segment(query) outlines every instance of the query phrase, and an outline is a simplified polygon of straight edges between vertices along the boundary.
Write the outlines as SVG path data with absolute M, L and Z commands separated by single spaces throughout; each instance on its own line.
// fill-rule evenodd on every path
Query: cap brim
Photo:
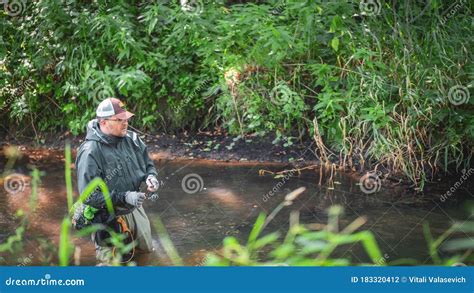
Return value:
M 119 114 L 113 115 L 117 118 L 120 119 L 127 120 L 133 116 L 134 116 L 134 114 L 130 112 L 126 111 L 124 112 L 123 112 Z

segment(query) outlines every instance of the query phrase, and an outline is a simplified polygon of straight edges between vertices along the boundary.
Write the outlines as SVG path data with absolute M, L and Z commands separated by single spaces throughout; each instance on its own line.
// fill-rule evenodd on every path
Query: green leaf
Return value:
M 266 216 L 264 213 L 260 213 L 255 223 L 251 232 L 250 233 L 248 241 L 248 245 L 254 242 L 257 238 L 261 231 L 266 218 Z
M 255 243 L 253 247 L 253 249 L 259 249 L 278 240 L 278 239 L 280 235 L 278 232 L 274 232 L 267 235 L 266 235 L 260 239 L 258 239 Z
M 339 48 L 339 39 L 336 37 L 334 37 L 331 41 L 331 47 L 335 50 L 333 51 L 337 52 Z
M 60 266 L 68 266 L 69 264 L 69 259 L 72 254 L 73 246 L 69 238 L 69 231 L 71 224 L 70 220 L 66 217 L 62 222 L 61 227 L 60 241 L 59 252 L 58 250 L 59 256 L 59 260 Z

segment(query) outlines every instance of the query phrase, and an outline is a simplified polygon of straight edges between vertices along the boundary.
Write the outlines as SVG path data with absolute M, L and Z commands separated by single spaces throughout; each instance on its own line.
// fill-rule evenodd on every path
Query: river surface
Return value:
M 340 221 L 340 228 L 344 227 L 360 216 L 366 217 L 367 221 L 361 228 L 373 233 L 387 261 L 403 258 L 412 258 L 426 264 L 430 263 L 427 246 L 423 232 L 423 223 L 428 222 L 432 233 L 436 236 L 447 230 L 455 220 L 461 220 L 467 217 L 462 205 L 450 199 L 444 202 L 434 199 L 447 191 L 451 183 L 434 185 L 429 194 L 415 196 L 407 193 L 403 188 L 381 186 L 381 190 L 374 194 L 365 194 L 353 175 L 336 173 L 333 177 L 333 186 L 327 182 L 329 176 L 325 176 L 319 186 L 319 170 L 310 170 L 291 176 L 276 178 L 273 174 L 259 175 L 261 169 L 277 172 L 285 169 L 284 165 L 270 164 L 232 163 L 191 160 L 155 160 L 162 184 L 156 200 L 146 200 L 144 207 L 152 224 L 160 217 L 166 228 L 175 247 L 186 265 L 202 265 L 208 252 L 217 251 L 222 247 L 222 240 L 227 236 L 235 236 L 244 244 L 259 212 L 264 212 L 268 214 L 283 201 L 284 196 L 298 187 L 306 187 L 306 191 L 297 198 L 293 205 L 284 208 L 264 231 L 269 232 L 279 230 L 285 234 L 288 224 L 290 211 L 299 210 L 301 223 L 327 223 L 327 209 L 336 203 L 345 209 Z M 64 176 L 64 162 L 62 156 L 52 157 L 38 166 L 43 171 L 36 210 L 30 219 L 31 225 L 25 234 L 21 253 L 2 253 L 0 259 L 0 265 L 46 265 L 57 263 L 57 253 L 55 249 L 59 241 L 61 221 L 67 213 L 67 206 Z M 0 241 L 4 242 L 7 236 L 13 234 L 18 223 L 14 215 L 19 208 L 27 212 L 31 187 L 26 176 L 24 190 L 14 194 L 6 192 L 5 188 L 0 188 Z M 78 265 L 95 265 L 94 247 L 89 239 L 74 237 L 74 243 L 80 248 L 75 251 Z M 156 252 L 137 259 L 138 265 L 170 265 L 169 261 L 159 241 L 156 230 L 152 228 Z M 350 258 L 355 264 L 369 260 L 360 244 L 343 246 L 336 252 L 336 256 Z M 470 182 L 456 192 L 469 196 Z

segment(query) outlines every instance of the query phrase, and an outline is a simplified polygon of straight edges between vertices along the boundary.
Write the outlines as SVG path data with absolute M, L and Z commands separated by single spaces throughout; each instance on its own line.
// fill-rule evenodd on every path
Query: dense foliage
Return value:
M 341 159 L 351 165 L 353 157 L 362 163 L 381 163 L 407 175 L 415 182 L 424 181 L 426 175 L 451 164 L 459 168 L 468 163 L 473 151 L 474 134 L 473 98 L 469 99 L 474 69 L 472 54 L 473 4 L 468 1 L 385 1 L 381 0 L 343 1 L 296 0 L 280 1 L 256 1 L 239 4 L 219 0 L 213 1 L 187 0 L 177 1 L 104 1 L 41 0 L 32 2 L 11 1 L 0 17 L 0 97 L 1 117 L 11 132 L 32 128 L 36 134 L 51 130 L 70 129 L 75 135 L 83 132 L 100 99 L 113 95 L 123 99 L 137 115 L 133 124 L 145 129 L 169 131 L 223 127 L 231 134 L 262 134 L 273 133 L 290 141 L 305 136 L 315 137 L 322 159 Z

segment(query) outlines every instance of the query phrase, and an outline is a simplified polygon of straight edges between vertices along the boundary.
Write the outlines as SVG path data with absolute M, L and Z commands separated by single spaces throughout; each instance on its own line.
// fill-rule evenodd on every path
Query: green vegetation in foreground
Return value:
M 291 207 L 293 202 L 306 188 L 301 187 L 286 195 L 284 201 L 267 216 L 263 212 L 259 215 L 249 235 L 247 243 L 243 245 L 234 237 L 225 237 L 221 251 L 208 254 L 203 263 L 208 266 L 233 266 L 237 265 L 256 266 L 279 266 L 283 265 L 300 266 L 381 265 L 418 265 L 417 261 L 412 259 L 400 259 L 388 261 L 388 257 L 380 249 L 372 232 L 365 230 L 359 231 L 366 220 L 362 217 L 358 218 L 341 230 L 339 226 L 339 217 L 343 211 L 340 206 L 332 206 L 328 211 L 328 221 L 326 225 L 316 224 L 299 224 L 299 215 L 297 211 L 291 212 L 289 230 L 283 238 L 278 231 L 262 235 L 265 228 L 283 208 Z M 71 226 L 70 215 L 65 215 L 61 228 L 59 247 L 48 240 L 37 238 L 40 245 L 37 253 L 43 265 L 57 265 L 64 266 L 80 264 L 80 254 L 76 254 L 77 248 L 72 239 L 79 237 L 88 237 L 98 229 L 108 229 L 111 236 L 111 241 L 117 248 L 117 254 L 109 260 L 112 265 L 121 266 L 121 257 L 131 251 L 131 246 L 123 243 L 124 237 L 101 225 L 94 224 L 71 235 Z M 426 262 L 420 265 L 455 265 L 463 262 L 470 263 L 474 262 L 474 240 L 471 236 L 474 231 L 474 220 L 455 224 L 441 236 L 435 239 L 431 233 L 427 222 L 423 225 L 432 263 Z M 34 214 L 38 196 L 38 189 L 41 173 L 35 169 L 31 174 L 31 193 L 28 212 L 19 209 L 16 214 L 20 223 L 14 235 L 9 236 L 4 243 L 0 243 L 0 253 L 8 253 L 14 259 L 24 254 L 25 233 L 29 226 L 29 217 Z M 161 220 L 157 218 L 155 224 L 159 239 L 173 265 L 184 265 Z M 344 249 L 344 245 L 357 245 L 361 244 L 370 259 L 368 263 L 353 263 L 351 259 L 332 256 L 337 248 Z M 96 187 L 102 189 L 110 214 L 114 213 L 107 187 L 103 181 L 96 177 L 88 186 L 75 204 L 79 204 L 85 200 Z M 66 170 L 70 168 L 71 155 L 69 146 L 65 146 Z M 451 256 L 447 258 L 440 255 L 440 250 L 451 251 Z M 73 197 L 66 187 L 68 199 Z M 71 209 L 72 200 L 68 200 L 68 208 Z M 66 178 L 66 185 L 70 184 L 71 178 Z M 462 238 L 453 237 L 457 231 Z M 470 218 L 474 214 L 474 206 L 472 206 Z M 8 175 L 7 171 L 2 174 L 2 178 Z M 70 177 L 70 171 L 65 171 L 66 175 Z M 135 265 L 134 261 L 125 265 Z M 448 237 L 455 238 L 448 241 Z
M 237 5 L 225 0 L 207 1 L 194 13 L 183 10 L 178 1 L 66 1 L 41 0 L 28 3 L 18 16 L 12 16 L 3 11 L 0 17 L 0 95 L 1 119 L 8 122 L 9 131 L 19 135 L 31 128 L 39 142 L 44 132 L 68 129 L 75 135 L 83 132 L 100 99 L 112 95 L 122 98 L 137 115 L 134 125 L 146 129 L 168 132 L 223 127 L 232 135 L 276 133 L 277 139 L 285 139 L 287 147 L 302 137 L 313 137 L 318 143 L 317 151 L 323 161 L 341 159 L 340 164 L 350 166 L 356 161 L 363 167 L 381 164 L 405 175 L 421 188 L 430 175 L 451 166 L 460 169 L 468 166 L 473 152 L 474 131 L 473 98 L 469 99 L 474 69 L 472 54 L 472 2 L 466 1 L 449 18 L 444 14 L 451 2 L 438 0 L 424 1 L 373 1 L 379 4 L 372 15 L 366 15 L 357 1 L 318 1 L 314 0 L 252 1 Z M 461 91 L 450 92 L 456 85 Z

